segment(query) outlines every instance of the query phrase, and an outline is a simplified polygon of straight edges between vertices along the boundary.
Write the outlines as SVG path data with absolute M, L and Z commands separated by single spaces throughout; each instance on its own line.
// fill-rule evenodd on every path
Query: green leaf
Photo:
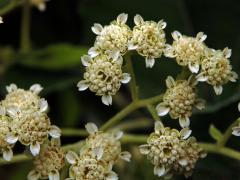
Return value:
M 71 44 L 58 44 L 54 45 L 51 45 L 43 49 L 36 50 L 26 55 L 19 55 L 18 59 L 20 64 L 28 67 L 47 70 L 63 70 L 76 67 L 81 65 L 81 61 L 80 60 L 81 56 L 87 53 L 87 47 L 70 45 Z
M 219 131 L 221 130 L 219 130 L 212 124 L 211 123 L 209 130 L 209 134 L 210 132 L 211 137 L 217 141 L 218 141 L 222 138 L 223 134 Z

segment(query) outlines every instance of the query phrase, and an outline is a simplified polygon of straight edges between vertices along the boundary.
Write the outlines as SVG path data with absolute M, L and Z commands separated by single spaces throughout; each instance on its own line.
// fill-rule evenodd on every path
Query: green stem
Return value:
M 67 137 L 78 136 L 82 137 L 80 136 L 87 136 L 88 134 L 86 130 L 82 129 L 73 129 L 67 128 L 63 128 L 61 129 L 62 133 L 62 136 Z
M 146 143 L 147 141 L 148 136 L 146 135 L 136 135 L 130 134 L 126 134 L 122 137 L 121 142 L 125 144 L 128 143 L 134 143 L 139 144 Z
M 218 146 L 221 147 L 225 146 L 229 138 L 231 137 L 232 133 L 232 128 L 237 125 L 238 125 L 239 121 L 240 123 L 240 118 L 239 118 L 233 122 L 227 129 L 223 135 L 223 136 L 217 143 Z
M 161 121 L 161 120 L 156 111 L 156 110 L 153 105 L 149 104 L 148 103 L 147 108 L 148 110 L 152 116 L 152 118 L 156 121 Z
M 131 92 L 132 100 L 135 101 L 138 99 L 138 89 L 135 76 L 134 72 L 131 58 L 131 54 L 129 53 L 125 55 L 126 65 L 127 70 L 130 74 L 131 75 L 130 88 Z
M 1 16 L 4 15 L 13 10 L 17 7 L 18 7 L 23 4 L 24 1 L 22 0 L 13 0 L 11 1 L 7 4 L 7 5 L 0 9 L 0 14 Z
M 200 143 L 200 146 L 205 150 L 210 153 L 212 153 L 224 155 L 231 158 L 238 160 L 240 160 L 240 152 L 237 151 L 226 147 L 219 147 L 218 145 L 209 143 Z
M 20 48 L 22 53 L 27 53 L 29 52 L 31 48 L 30 31 L 31 12 L 31 6 L 29 0 L 25 0 L 24 4 L 23 5 L 22 13 L 21 30 L 20 44 Z
M 129 105 L 119 112 L 105 123 L 101 128 L 101 130 L 105 131 L 106 130 L 109 128 L 110 128 L 119 122 L 125 117 L 132 112 L 141 107 L 145 107 L 149 104 L 153 104 L 162 100 L 163 96 L 164 95 L 159 95 L 154 97 L 142 100 L 138 100 L 131 103 Z

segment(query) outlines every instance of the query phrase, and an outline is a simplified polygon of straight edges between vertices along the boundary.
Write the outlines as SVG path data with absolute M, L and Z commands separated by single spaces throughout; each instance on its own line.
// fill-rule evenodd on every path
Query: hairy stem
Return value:
M 23 5 L 22 13 L 21 30 L 20 45 L 20 49 L 22 53 L 27 53 L 29 52 L 31 48 L 30 31 L 31 12 L 31 6 L 29 0 L 25 0 L 25 1 Z
M 148 110 L 152 116 L 152 118 L 156 121 L 161 121 L 161 120 L 156 111 L 156 110 L 153 105 L 149 104 L 148 103 L 147 108 Z
M 240 121 L 240 118 L 239 118 L 233 122 L 227 129 L 223 135 L 223 136 L 217 143 L 218 146 L 221 147 L 225 146 L 229 138 L 231 137 L 232 133 L 232 128 L 237 125 Z
M 136 81 L 136 80 L 133 68 L 131 57 L 131 53 L 129 53 L 125 55 L 126 65 L 127 70 L 130 74 L 131 75 L 130 88 L 131 92 L 132 100 L 135 101 L 138 99 L 138 87 Z
M 88 134 L 86 130 L 82 129 L 75 129 L 67 128 L 63 128 L 61 129 L 62 133 L 62 136 L 66 137 L 79 136 L 87 136 Z
M 128 131 L 140 129 L 145 129 L 153 126 L 153 124 L 151 120 L 152 119 L 146 118 L 136 118 L 138 119 L 128 120 L 127 121 L 120 124 L 112 128 L 117 129 L 119 129 L 123 131 Z

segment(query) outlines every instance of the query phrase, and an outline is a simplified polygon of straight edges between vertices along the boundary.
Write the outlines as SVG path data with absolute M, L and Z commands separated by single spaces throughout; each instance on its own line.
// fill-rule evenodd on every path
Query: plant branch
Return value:
M 30 29 L 31 13 L 31 6 L 29 0 L 25 0 L 23 5 L 22 12 L 21 30 L 20 45 L 20 49 L 22 53 L 26 53 L 30 51 L 31 47 L 30 33 Z
M 232 128 L 237 125 L 240 121 L 240 118 L 239 118 L 233 122 L 227 129 L 223 135 L 223 136 L 217 143 L 218 146 L 221 147 L 225 146 L 229 138 L 231 137 L 232 133 Z
M 135 74 L 133 68 L 131 57 L 131 53 L 129 53 L 125 55 L 126 65 L 127 70 L 130 74 L 131 75 L 130 88 L 131 92 L 132 100 L 135 101 L 138 99 L 138 87 L 136 81 Z
M 103 131 L 108 129 L 115 125 L 119 122 L 125 117 L 132 112 L 141 107 L 145 107 L 149 104 L 153 104 L 162 100 L 163 94 L 153 97 L 142 100 L 138 100 L 131 103 L 122 110 L 119 112 L 105 123 L 101 128 Z
M 156 121 L 161 121 L 161 120 L 156 111 L 153 105 L 149 104 L 148 103 L 147 108 L 148 110 L 152 116 L 152 118 Z
M 83 135 L 83 137 L 88 135 L 87 131 L 83 129 L 75 129 L 67 128 L 63 128 L 61 129 L 62 133 L 62 136 L 67 137 L 78 136 L 82 137 Z

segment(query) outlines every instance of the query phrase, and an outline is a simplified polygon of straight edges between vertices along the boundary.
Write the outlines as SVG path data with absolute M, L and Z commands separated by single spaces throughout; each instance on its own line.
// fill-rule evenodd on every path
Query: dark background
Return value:
M 77 92 L 76 83 L 82 78 L 83 68 L 79 59 L 94 42 L 95 35 L 90 30 L 93 23 L 109 24 L 119 14 L 124 12 L 129 14 L 128 24 L 133 27 L 133 18 L 136 13 L 141 14 L 145 20 L 157 20 L 164 19 L 168 24 L 166 30 L 169 44 L 171 40 L 170 32 L 177 30 L 187 35 L 195 36 L 197 32 L 202 31 L 208 35 L 206 43 L 210 48 L 221 49 L 227 47 L 232 48 L 233 52 L 231 62 L 235 71 L 239 74 L 240 70 L 240 1 L 236 0 L 133 0 L 51 0 L 47 5 L 47 9 L 43 14 L 35 8 L 32 9 L 31 34 L 33 49 L 29 54 L 23 56 L 18 53 L 20 34 L 21 9 L 18 8 L 4 16 L 4 24 L 0 24 L 0 95 L 3 99 L 6 93 L 5 86 L 13 82 L 23 88 L 27 88 L 34 83 L 41 83 L 45 88 L 41 95 L 47 99 L 51 109 L 49 114 L 53 123 L 61 127 L 83 128 L 85 123 L 91 121 L 100 125 L 130 102 L 130 95 L 127 86 L 122 86 L 118 95 L 114 97 L 113 106 L 107 107 L 102 104 L 100 98 L 88 91 Z M 196 111 L 191 119 L 191 127 L 194 135 L 199 141 L 214 142 L 208 132 L 209 125 L 213 124 L 223 132 L 240 114 L 237 110 L 237 104 L 240 99 L 239 82 L 225 85 L 223 95 L 216 97 L 211 86 L 200 84 L 200 96 L 208 101 L 207 108 L 201 112 Z M 165 79 L 167 75 L 176 76 L 180 71 L 174 60 L 163 58 L 157 61 L 153 69 L 146 69 L 143 58 L 136 55 L 133 60 L 141 97 L 149 97 L 157 95 L 165 90 Z M 209 154 L 207 158 L 199 161 L 191 179 L 228 180 L 235 180 L 240 179 L 240 165 L 239 161 L 218 155 Z M 157 179 L 152 175 L 153 167 L 146 159 L 136 155 L 131 164 L 124 166 L 120 164 L 118 168 L 120 179 L 129 180 L 152 180 Z M 0 180 L 6 180 L 26 179 L 27 174 L 31 169 L 31 162 L 0 166 Z M 240 138 L 232 137 L 227 145 L 240 151 Z M 142 109 L 136 113 L 132 114 L 129 118 L 142 117 L 150 117 L 148 112 Z M 172 127 L 178 127 L 178 122 L 165 117 L 163 122 Z M 63 138 L 63 144 L 75 142 L 79 138 Z M 150 133 L 153 128 L 146 128 L 134 133 Z M 8 0 L 0 0 L 0 8 L 5 6 Z M 21 148 L 17 146 L 14 153 L 22 152 Z M 136 151 L 133 147 L 129 146 L 123 148 Z M 175 179 L 185 179 L 180 176 Z

